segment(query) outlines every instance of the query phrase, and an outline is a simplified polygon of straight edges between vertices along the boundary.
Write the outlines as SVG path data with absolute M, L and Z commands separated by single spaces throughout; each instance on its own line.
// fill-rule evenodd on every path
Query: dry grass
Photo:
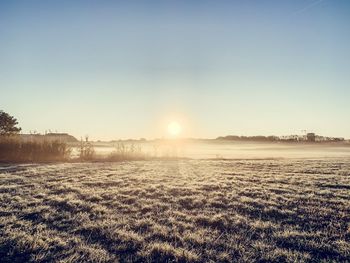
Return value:
M 142 161 L 111 163 L 85 163 L 46 165 L 27 165 L 3 167 L 0 173 L 0 258 L 2 262 L 167 262 L 324 262 L 330 261 L 347 262 L 350 257 L 350 160 L 281 160 L 225 161 L 165 160 L 159 161 Z
M 36 140 L 25 141 L 15 136 L 9 137 L 0 136 L 0 162 L 52 162 L 65 161 L 69 159 L 71 151 L 71 148 L 64 142 L 59 141 Z

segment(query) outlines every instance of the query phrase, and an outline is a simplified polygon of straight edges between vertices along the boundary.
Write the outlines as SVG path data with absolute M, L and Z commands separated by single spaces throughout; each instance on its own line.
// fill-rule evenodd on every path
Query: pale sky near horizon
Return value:
M 93 139 L 144 138 L 167 137 L 166 126 L 170 121 L 178 121 L 182 127 L 184 137 L 211 138 L 228 134 L 243 135 L 273 135 L 300 134 L 302 130 L 312 131 L 322 135 L 350 137 L 350 1 L 343 0 L 237 1 L 172 1 L 168 0 L 150 1 L 15 1 L 0 1 L 0 108 L 17 118 L 24 132 L 49 130 L 69 133 L 79 138 L 87 134 Z

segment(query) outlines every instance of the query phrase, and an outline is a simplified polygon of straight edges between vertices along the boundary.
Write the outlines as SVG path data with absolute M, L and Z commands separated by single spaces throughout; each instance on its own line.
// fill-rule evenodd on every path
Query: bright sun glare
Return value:
M 181 131 L 181 127 L 179 123 L 175 121 L 174 121 L 170 123 L 169 123 L 168 127 L 168 131 L 170 135 L 175 136 L 177 136 Z

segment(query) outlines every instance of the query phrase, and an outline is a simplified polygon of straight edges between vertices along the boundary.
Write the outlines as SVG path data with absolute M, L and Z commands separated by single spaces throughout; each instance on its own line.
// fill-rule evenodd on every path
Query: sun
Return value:
M 172 121 L 172 122 L 168 124 L 168 133 L 173 136 L 177 136 L 181 131 L 182 130 L 180 124 L 178 122 L 174 121 Z

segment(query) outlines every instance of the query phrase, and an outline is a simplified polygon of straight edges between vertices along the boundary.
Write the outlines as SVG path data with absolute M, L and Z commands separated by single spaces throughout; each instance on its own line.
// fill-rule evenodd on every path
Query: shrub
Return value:
M 79 158 L 82 160 L 93 160 L 95 155 L 95 151 L 93 146 L 91 142 L 90 143 L 89 138 L 87 135 L 84 142 L 82 138 L 79 147 Z

